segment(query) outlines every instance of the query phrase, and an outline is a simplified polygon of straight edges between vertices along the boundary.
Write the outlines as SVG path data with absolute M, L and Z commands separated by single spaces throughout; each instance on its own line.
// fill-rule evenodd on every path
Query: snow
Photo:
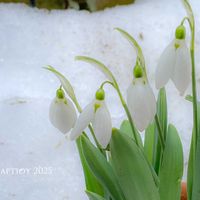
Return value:
M 131 81 L 132 75 L 132 68 L 135 62 L 135 51 L 122 36 L 113 29 L 117 27 L 123 28 L 138 40 L 144 52 L 149 79 L 156 95 L 154 73 L 159 56 L 164 48 L 173 38 L 174 30 L 184 16 L 185 12 L 180 1 L 139 0 L 133 5 L 117 7 L 94 13 L 83 11 L 79 12 L 74 10 L 60 11 L 56 10 L 52 11 L 33 9 L 21 4 L 0 4 L 0 128 L 0 167 L 1 171 L 0 192 L 1 199 L 9 200 L 13 199 L 42 200 L 73 200 L 86 199 L 83 175 L 75 143 L 67 141 L 60 146 L 56 145 L 63 140 L 63 135 L 56 130 L 50 123 L 48 119 L 48 107 L 55 95 L 55 91 L 59 86 L 58 80 L 50 73 L 44 70 L 43 66 L 52 65 L 66 75 L 74 87 L 77 96 L 82 106 L 86 105 L 93 99 L 94 95 L 100 84 L 106 77 L 89 65 L 81 62 L 74 61 L 75 55 L 84 55 L 96 58 L 105 63 L 115 75 L 124 94 Z M 169 111 L 169 121 L 175 124 L 178 130 L 184 146 L 185 164 L 186 170 L 192 125 L 192 105 L 179 95 L 173 84 L 169 83 L 167 87 Z M 120 120 L 126 118 L 115 91 L 108 85 L 106 91 L 106 99 L 112 115 L 114 126 L 119 127 Z M 197 26 L 197 37 L 196 42 L 197 56 L 200 52 L 200 16 L 199 12 L 200 2 L 193 0 L 192 4 L 195 13 Z M 200 56 L 196 57 L 197 65 L 197 76 L 200 77 Z M 3 174 L 2 170 L 7 168 L 15 168 L 14 173 L 12 170 Z M 192 92 L 189 88 L 187 94 Z M 35 171 L 40 169 L 44 171 Z

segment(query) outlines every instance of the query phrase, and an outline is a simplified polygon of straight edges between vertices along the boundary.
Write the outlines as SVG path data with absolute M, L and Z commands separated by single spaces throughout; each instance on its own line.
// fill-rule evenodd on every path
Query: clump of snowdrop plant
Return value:
M 124 98 L 115 77 L 109 69 L 102 63 L 92 58 L 83 56 L 77 56 L 76 60 L 87 62 L 98 68 L 105 75 L 106 79 L 99 87 L 94 95 L 94 99 L 83 110 L 79 104 L 72 86 L 65 76 L 49 65 L 47 69 L 55 74 L 60 81 L 61 87 L 56 91 L 56 96 L 51 103 L 49 115 L 52 124 L 69 138 L 76 141 L 85 177 L 86 192 L 90 200 L 180 200 L 181 196 L 181 184 L 183 173 L 183 150 L 179 135 L 174 125 L 168 123 L 167 105 L 166 92 L 164 87 L 171 78 L 180 95 L 184 95 L 189 84 L 192 83 L 192 95 L 187 95 L 185 99 L 191 102 L 193 106 L 193 125 L 190 155 L 188 163 L 187 196 L 188 200 L 200 200 L 200 112 L 200 104 L 197 100 L 196 89 L 195 58 L 195 23 L 193 13 L 190 5 L 187 0 L 183 0 L 188 16 L 184 17 L 180 24 L 175 31 L 175 37 L 161 55 L 155 72 L 156 86 L 159 90 L 157 101 L 149 83 L 143 53 L 138 43 L 133 37 L 123 30 L 118 28 L 116 30 L 124 36 L 135 48 L 137 56 L 133 70 L 133 78 L 127 90 L 127 102 Z M 117 93 L 128 118 L 121 122 L 120 128 L 112 128 L 112 119 L 105 102 L 106 94 L 103 87 L 109 83 Z M 185 39 L 187 34 L 185 26 L 187 21 L 191 31 L 191 38 L 190 49 Z M 144 133 L 144 142 L 140 137 Z M 78 118 L 76 112 L 80 112 Z

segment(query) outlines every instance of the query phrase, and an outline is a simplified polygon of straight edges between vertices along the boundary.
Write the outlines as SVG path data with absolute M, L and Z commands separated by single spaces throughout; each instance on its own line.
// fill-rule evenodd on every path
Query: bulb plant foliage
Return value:
M 188 200 L 200 200 L 200 120 L 199 116 L 200 108 L 200 104 L 197 100 L 196 89 L 195 58 L 195 50 L 194 46 L 195 38 L 195 23 L 193 13 L 190 5 L 187 0 L 182 1 L 188 14 L 177 27 L 173 41 L 169 44 L 161 55 L 155 72 L 156 86 L 159 90 L 157 100 L 149 83 L 143 53 L 138 43 L 133 37 L 123 30 L 118 28 L 116 30 L 130 42 L 136 50 L 137 56 L 133 70 L 132 81 L 128 87 L 126 101 L 123 96 L 117 81 L 111 71 L 102 63 L 92 58 L 83 56 L 77 56 L 76 60 L 87 62 L 101 71 L 105 76 L 107 80 L 102 83 L 94 95 L 94 99 L 83 110 L 79 104 L 72 86 L 65 76 L 49 65 L 46 69 L 52 72 L 59 80 L 61 85 L 57 91 L 56 95 L 51 104 L 49 114 L 50 120 L 53 125 L 72 140 L 76 141 L 85 177 L 86 192 L 90 200 L 180 200 L 181 194 L 181 184 L 183 173 L 183 150 L 179 135 L 174 125 L 168 124 L 167 101 L 165 87 L 170 78 L 180 94 L 184 95 L 188 86 L 192 81 L 192 94 L 186 96 L 186 100 L 190 101 L 193 106 L 193 125 L 191 147 L 188 168 L 187 190 Z M 106 94 L 103 87 L 109 83 L 117 93 L 128 118 L 121 122 L 120 129 L 112 128 L 112 121 L 109 109 L 106 104 Z M 185 39 L 188 35 L 185 28 L 185 22 L 189 23 L 191 40 L 190 49 Z M 141 138 L 141 134 L 145 134 L 144 143 Z

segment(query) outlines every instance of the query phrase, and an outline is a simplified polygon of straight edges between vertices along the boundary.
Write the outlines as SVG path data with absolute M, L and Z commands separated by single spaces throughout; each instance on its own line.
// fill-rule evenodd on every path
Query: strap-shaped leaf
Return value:
M 76 56 L 75 59 L 78 60 L 86 62 L 90 64 L 100 70 L 108 79 L 114 83 L 115 81 L 115 79 L 112 73 L 104 64 L 97 60 L 96 59 L 84 56 Z
M 165 88 L 161 88 L 163 89 L 160 89 L 158 96 L 157 105 L 157 112 L 159 119 L 162 131 L 163 131 L 164 137 L 165 138 L 166 138 L 167 132 L 167 127 L 168 121 L 167 117 L 168 115 L 167 108 L 167 104 L 166 93 Z
M 82 146 L 83 154 L 88 165 L 90 169 L 98 180 L 104 187 L 105 189 L 110 195 L 114 200 L 124 200 L 124 197 L 122 191 L 115 175 L 111 166 L 107 161 L 106 159 L 98 149 L 83 135 L 81 135 L 81 142 Z
M 130 137 L 135 140 L 135 138 L 133 136 L 133 131 L 131 127 L 130 122 L 128 120 L 124 120 L 121 125 L 120 128 L 120 130 L 121 132 L 126 134 Z M 137 130 L 138 129 L 135 129 L 137 138 L 139 142 L 140 147 L 143 148 L 143 145 L 142 140 L 140 134 Z
M 153 164 L 155 149 L 156 149 L 155 144 L 155 124 L 153 123 L 149 125 L 145 131 L 144 149 L 144 152 L 148 160 L 151 164 Z
M 191 196 L 191 198 L 192 200 L 196 200 L 200 199 L 200 136 L 200 128 L 198 131 L 199 133 L 197 134 L 198 136 L 198 138 L 196 139 L 194 133 L 192 137 L 193 137 L 190 155 L 191 156 L 189 162 L 189 166 L 190 168 L 188 172 L 188 176 L 191 176 L 191 181 L 189 178 L 188 182 L 188 186 L 190 190 L 192 187 L 192 194 L 187 193 Z M 198 102 L 198 127 L 200 127 L 200 102 Z M 196 141 L 196 146 L 195 144 L 194 140 L 195 141 Z
M 146 71 L 145 68 L 145 60 L 141 49 L 138 43 L 137 42 L 130 34 L 123 30 L 119 28 L 116 28 L 116 30 L 120 32 L 131 44 L 135 49 L 140 62 L 140 63 L 144 69 L 144 71 Z
M 86 188 L 86 189 L 90 191 L 98 194 L 102 196 L 104 195 L 104 191 L 101 185 L 94 175 L 93 174 L 88 166 L 84 156 L 83 153 L 81 143 L 81 141 L 80 136 L 76 141 L 76 142 L 78 149 L 80 158 L 84 173 Z
M 116 172 L 120 184 L 126 199 L 127 200 L 160 200 L 159 196 L 158 189 L 155 184 L 151 171 L 147 162 L 143 154 L 139 148 L 134 141 L 134 140 L 125 134 L 121 133 L 116 128 L 113 132 L 111 142 L 110 144 L 112 160 L 112 164 Z
M 188 164 L 187 179 L 187 192 L 188 200 L 192 200 L 193 185 L 194 177 L 193 179 L 194 174 L 195 156 L 196 145 L 195 144 L 195 135 L 196 134 L 192 133 L 192 138 L 190 147 L 190 151 Z
M 77 102 L 77 101 L 74 90 L 72 86 L 65 76 L 58 71 L 54 68 L 51 66 L 49 66 L 44 68 L 50 71 L 59 79 L 61 84 L 63 87 L 65 91 L 73 101 Z
M 163 155 L 162 164 L 160 168 L 159 179 L 160 177 L 160 185 L 159 189 L 160 197 L 161 200 L 180 200 L 181 188 L 181 182 L 183 174 L 183 165 L 184 167 L 183 158 L 183 153 L 182 144 L 179 137 L 178 133 L 176 129 L 173 125 L 169 125 L 168 130 L 166 141 L 165 149 Z
M 167 104 L 165 88 L 161 88 L 158 95 L 157 106 L 157 114 L 158 118 L 161 128 L 164 140 L 165 138 L 166 140 L 167 130 L 167 126 L 168 122 L 167 115 Z M 155 152 L 153 160 L 154 162 L 154 168 L 157 174 L 158 174 L 160 169 L 160 165 L 162 162 L 162 156 L 163 152 L 162 150 L 160 141 L 158 137 L 158 130 L 159 129 L 155 128 L 155 141 L 154 139 L 156 150 L 155 148 L 154 154 Z
M 106 199 L 99 195 L 90 191 L 86 191 L 87 194 L 90 200 L 106 200 Z
M 193 175 L 192 196 L 192 200 L 199 200 L 200 198 L 200 138 L 198 138 L 196 148 L 196 154 L 194 156 L 195 160 L 194 161 L 194 168 Z M 199 119 L 200 121 L 200 118 Z

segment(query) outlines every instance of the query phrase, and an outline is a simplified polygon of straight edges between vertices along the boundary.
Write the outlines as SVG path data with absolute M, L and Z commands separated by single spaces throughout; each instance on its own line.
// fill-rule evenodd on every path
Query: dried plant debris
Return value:
M 134 2 L 134 0 L 0 0 L 0 4 L 1 2 L 6 3 L 12 3 L 10 2 L 17 3 L 25 3 L 31 6 L 35 6 L 39 8 L 45 8 L 50 10 L 53 9 L 62 9 L 73 8 L 79 10 L 86 9 L 91 11 L 95 11 L 104 9 L 108 7 L 112 7 L 118 5 L 124 5 L 129 4 Z

